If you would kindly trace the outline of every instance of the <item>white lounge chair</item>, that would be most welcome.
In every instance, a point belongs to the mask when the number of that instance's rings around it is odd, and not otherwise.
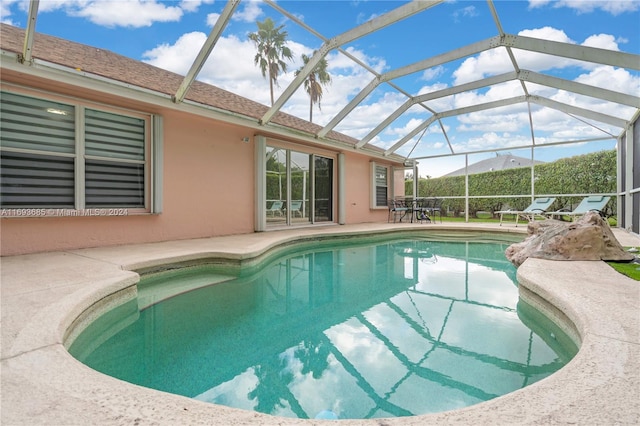
[[[571,217],[572,221],[587,213],[588,212],[593,211],[597,212],[604,217],[603,211],[609,201],[610,201],[611,197],[597,195],[599,196],[589,196],[584,198],[574,210],[562,209],[553,212],[549,212],[545,215],[552,218],[556,216],[567,216]]]
[[[282,208],[283,206],[283,202],[281,201],[274,201],[271,205],[266,211],[267,215],[270,213],[274,217],[275,217],[277,213],[278,216],[283,216]]]
[[[520,217],[530,221],[534,220],[536,216],[545,217],[545,214],[556,199],[552,197],[542,197],[540,198],[536,198],[529,206],[522,210],[507,210],[494,212],[500,214],[500,227],[502,224],[504,215],[507,214],[515,215],[516,221],[516,227],[518,226],[518,222]]]
[[[297,214],[301,217],[303,217],[303,214],[301,210],[302,206],[302,201],[291,201],[290,206],[291,214],[293,218]]]

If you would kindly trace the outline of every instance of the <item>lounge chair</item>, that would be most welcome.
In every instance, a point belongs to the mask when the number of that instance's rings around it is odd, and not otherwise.
[[[303,216],[301,209],[302,205],[302,201],[291,201],[290,206],[291,214],[293,218],[297,213],[300,217],[304,217]]]
[[[503,219],[503,215],[508,214],[515,215],[516,219],[516,228],[518,225],[518,223],[520,216],[528,221],[533,221],[536,216],[544,217],[548,210],[555,200],[555,198],[551,197],[544,197],[540,198],[536,198],[529,206],[524,209],[520,211],[516,210],[506,210],[494,212],[500,214],[500,226],[502,225]]]
[[[545,215],[551,218],[558,216],[558,217],[567,216],[571,217],[572,221],[589,212],[592,211],[598,212],[602,217],[606,217],[603,211],[612,197],[599,195],[597,196],[589,196],[584,198],[574,210],[565,209],[561,209],[557,211],[545,213],[547,214]]]
[[[268,209],[266,211],[268,216],[269,212],[274,218],[277,213],[279,216],[283,216],[282,208],[283,206],[283,202],[281,201],[274,201]]]

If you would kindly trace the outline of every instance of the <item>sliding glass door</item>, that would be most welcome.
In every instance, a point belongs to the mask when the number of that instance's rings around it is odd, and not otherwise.
[[[268,227],[294,225],[301,225],[311,223],[333,221],[333,159],[293,150],[267,146],[266,165],[266,221]]]
[[[313,168],[314,172],[314,218],[314,222],[331,222],[333,219],[333,160],[325,157],[314,156]]]

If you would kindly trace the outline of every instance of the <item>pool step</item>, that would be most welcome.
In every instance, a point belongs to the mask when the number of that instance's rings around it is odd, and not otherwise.
[[[236,276],[211,273],[204,274],[200,273],[166,273],[166,272],[155,277],[151,277],[141,280],[138,286],[138,293],[137,297],[139,311],[162,301],[196,289],[224,282],[237,278]]]

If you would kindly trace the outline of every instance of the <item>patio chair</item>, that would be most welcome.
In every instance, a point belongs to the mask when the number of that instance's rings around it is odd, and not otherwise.
[[[431,215],[435,220],[436,214],[440,216],[440,223],[442,223],[442,218],[441,207],[443,202],[443,198],[434,198],[433,200],[432,198],[432,203],[429,209]]]
[[[302,201],[291,201],[290,206],[291,214],[294,218],[297,213],[300,217],[304,217],[301,210],[302,206]]]
[[[419,198],[414,200],[413,210],[414,212],[416,221],[421,223],[424,221],[430,223],[431,221],[429,209],[432,203],[432,199]]]
[[[266,210],[267,214],[267,216],[270,212],[273,218],[277,213],[279,216],[283,216],[282,208],[283,206],[283,202],[281,201],[274,201],[268,209]]]
[[[582,216],[588,212],[593,211],[598,212],[602,217],[606,217],[603,211],[612,197],[599,195],[597,196],[589,196],[584,198],[574,210],[562,209],[552,212],[548,212],[546,215],[551,218],[555,217],[570,216],[572,221],[573,221]]]
[[[527,207],[520,211],[511,209],[494,212],[500,214],[500,227],[503,222],[503,216],[506,214],[511,214],[516,216],[516,227],[518,226],[518,222],[520,217],[524,218],[529,222],[534,220],[536,216],[544,217],[548,210],[555,200],[553,197],[545,197],[541,198],[537,198]]]
[[[393,215],[393,222],[395,223],[398,218],[398,222],[402,222],[402,219],[408,214],[413,222],[412,213],[412,209],[411,205],[404,200],[399,200],[389,199],[387,203],[389,209],[388,218],[388,223]]]

